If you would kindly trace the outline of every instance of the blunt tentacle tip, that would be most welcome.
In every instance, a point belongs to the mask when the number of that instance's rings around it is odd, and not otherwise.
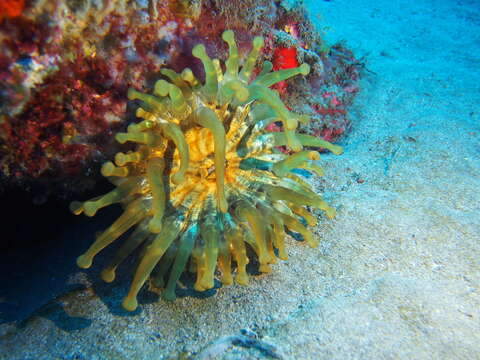
[[[108,283],[110,283],[114,281],[116,276],[115,271],[115,269],[112,269],[108,268],[110,269],[105,269],[101,272],[101,276],[102,280]]]
[[[126,310],[131,312],[136,310],[138,306],[138,302],[136,298],[133,298],[127,297],[123,300],[122,305],[125,310]]]
[[[81,268],[86,269],[90,268],[92,264],[92,260],[91,258],[86,256],[87,255],[82,255],[77,258],[77,265]]]

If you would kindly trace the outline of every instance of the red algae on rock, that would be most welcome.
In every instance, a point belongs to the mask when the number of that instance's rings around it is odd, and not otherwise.
[[[180,37],[192,24],[183,26],[188,19],[178,17],[170,11],[169,5],[158,2],[153,10],[139,2],[127,5],[127,1],[81,2],[33,1],[20,18],[5,20],[0,26],[0,77],[2,81],[0,87],[0,164],[3,177],[11,182],[38,181],[51,184],[70,180],[76,182],[92,173],[90,167],[110,153],[117,146],[108,140],[111,131],[122,125],[126,110],[126,90],[130,86],[142,87],[152,73],[159,71],[171,55],[167,50],[155,48],[158,42]]]
[[[298,66],[297,51],[296,47],[278,47],[274,49],[273,58],[273,70],[276,71],[285,69],[294,68]],[[281,94],[285,94],[287,85],[285,81],[275,84],[275,89]]]
[[[4,18],[15,18],[20,16],[23,10],[25,5],[25,1],[23,0],[2,0],[0,3],[0,23],[2,22]]]

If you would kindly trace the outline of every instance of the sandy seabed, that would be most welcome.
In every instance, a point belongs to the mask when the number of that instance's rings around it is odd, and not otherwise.
[[[346,150],[342,156],[322,155],[326,176],[315,184],[339,213],[332,222],[322,218],[315,232],[322,238],[320,248],[312,250],[289,240],[289,261],[274,265],[274,273],[253,279],[249,287],[236,286],[218,289],[217,295],[204,298],[182,297],[173,303],[153,302],[142,305],[140,311],[130,316],[118,309],[126,287],[112,286],[82,290],[65,295],[41,313],[22,323],[3,324],[0,328],[0,359],[183,359],[352,359],[480,359],[480,194],[480,4],[476,1],[418,1],[305,0],[308,9],[329,42],[343,40],[366,65],[360,94],[351,110],[353,128],[341,144]]]

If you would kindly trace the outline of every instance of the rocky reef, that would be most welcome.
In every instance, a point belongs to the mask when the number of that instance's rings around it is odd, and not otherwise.
[[[179,73],[188,66],[200,80],[205,76],[200,61],[191,55],[194,44],[203,43],[212,58],[224,58],[228,49],[221,39],[223,31],[233,28],[237,37],[239,56],[243,59],[254,36],[261,36],[266,40],[260,56],[272,62],[274,70],[293,68],[300,63],[308,63],[312,70],[308,77],[288,80],[274,86],[290,110],[309,115],[312,119],[309,125],[301,125],[299,131],[333,141],[346,131],[349,123],[347,108],[358,90],[359,65],[352,53],[339,44],[329,47],[324,43],[299,3],[259,1],[242,1],[198,0],[186,1],[110,0],[46,1],[42,0],[20,1],[3,1],[0,10],[0,165],[3,187],[13,185],[43,187],[44,191],[64,195],[82,191],[96,183],[100,164],[124,147],[113,141],[114,133],[123,129],[134,119],[134,108],[128,105],[127,91],[130,86],[147,92],[160,75],[160,70],[166,66]],[[282,123],[272,123],[271,131],[282,131]]]

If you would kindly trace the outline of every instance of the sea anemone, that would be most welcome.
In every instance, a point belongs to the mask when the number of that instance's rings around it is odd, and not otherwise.
[[[321,209],[331,219],[336,211],[322,199],[298,173],[311,172],[322,175],[324,171],[314,162],[319,159],[319,152],[302,147],[327,149],[338,155],[343,151],[340,147],[309,135],[295,133],[299,121],[309,121],[306,117],[289,111],[271,86],[296,75],[309,73],[309,65],[272,72],[272,64],[265,60],[262,71],[251,81],[253,71],[263,45],[262,37],[254,37],[252,49],[241,66],[233,31],[224,31],[222,38],[228,43],[229,55],[223,70],[219,60],[209,58],[203,44],[195,45],[191,53],[203,63],[205,78],[203,85],[187,67],[180,74],[166,68],[160,72],[171,81],[157,80],[152,96],[130,88],[128,98],[140,102],[136,115],[143,121],[128,126],[127,132],[115,134],[119,143],[133,142],[137,144],[135,151],[116,153],[115,162],[104,163],[101,172],[117,187],[108,193],[85,202],[72,202],[72,213],[93,216],[99,209],[115,203],[123,204],[124,212],[77,260],[78,267],[89,268],[95,255],[133,227],[133,231],[120,247],[110,263],[102,272],[102,279],[108,283],[114,280],[117,266],[141,244],[140,260],[129,291],[123,302],[123,307],[131,312],[137,308],[137,294],[149,278],[154,286],[163,289],[162,298],[174,301],[176,284],[186,267],[196,274],[195,290],[202,291],[213,288],[216,272],[224,285],[233,284],[232,268],[236,269],[235,282],[246,286],[249,280],[246,269],[249,259],[257,258],[259,272],[268,273],[276,258],[287,259],[284,242],[286,230],[300,234],[308,245],[315,247],[319,243],[307,227],[315,224],[316,220],[307,207]],[[271,122],[281,122],[283,131],[272,133],[265,129]],[[284,145],[291,151],[287,154],[277,149]]]

